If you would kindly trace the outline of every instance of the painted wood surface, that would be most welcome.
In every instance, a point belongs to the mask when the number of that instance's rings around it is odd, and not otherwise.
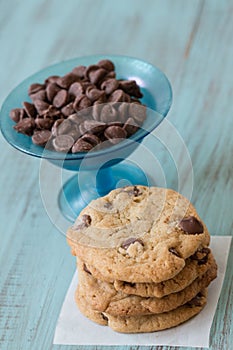
[[[167,117],[185,142],[192,160],[194,179],[192,200],[213,235],[232,235],[233,225],[233,103],[233,4],[231,0],[188,0],[66,0],[31,0],[1,0],[0,5],[0,103],[21,80],[44,67],[59,61],[79,56],[94,54],[119,54],[133,56],[146,60],[162,69],[171,81],[174,97],[172,108]],[[0,298],[0,350],[19,350],[80,349],[84,347],[54,346],[52,342],[56,323],[64,297],[75,269],[75,261],[71,255],[64,236],[50,220],[48,213],[57,204],[52,202],[57,190],[51,176],[40,178],[40,161],[16,151],[0,135],[0,261],[1,271]],[[232,303],[232,272],[233,256],[231,248],[226,277],[211,331],[211,350],[229,350],[233,348]],[[169,159],[156,145],[150,145],[162,164],[168,187],[177,188],[177,177]],[[48,181],[47,196],[52,200],[47,212],[43,204],[39,180]],[[182,151],[174,142],[174,152],[182,161]],[[159,350],[175,349],[166,346],[153,348]],[[90,350],[106,348],[97,346],[86,348]],[[123,349],[140,349],[127,346]]]

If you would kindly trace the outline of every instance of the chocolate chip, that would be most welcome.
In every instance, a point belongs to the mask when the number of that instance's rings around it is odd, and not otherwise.
[[[190,257],[191,260],[195,260],[198,261],[198,265],[202,265],[207,263],[208,259],[208,255],[210,254],[210,249],[205,247],[203,248],[198,250],[191,256]]]
[[[83,94],[77,97],[76,98],[73,104],[74,109],[78,112],[79,111],[83,109],[85,109],[91,106],[91,102],[86,95]]]
[[[64,119],[66,120],[62,120],[64,121],[58,124],[60,125],[57,125],[57,134],[60,135],[64,135],[68,133],[72,130],[72,126],[73,124],[71,120],[67,119]]]
[[[49,139],[50,139],[51,135],[51,131],[47,130],[43,130],[39,131],[35,131],[32,137],[32,142],[37,145],[41,146],[45,146]]]
[[[76,97],[82,95],[84,92],[85,91],[84,88],[83,84],[82,84],[79,82],[74,82],[69,88],[69,94],[71,94],[71,95]]]
[[[103,68],[108,71],[114,71],[115,69],[114,63],[111,61],[107,59],[102,59],[104,60],[100,60],[97,64],[99,67]]]
[[[68,94],[66,90],[64,89],[60,89],[62,90],[59,90],[57,94],[55,96],[53,100],[53,104],[56,108],[60,108],[64,106],[68,101]]]
[[[92,219],[90,215],[86,214],[85,214],[83,215],[82,215],[81,219],[83,223],[85,223],[86,226],[90,226],[92,221]]]
[[[77,75],[76,76],[73,72],[69,73],[58,79],[57,78],[56,84],[62,88],[65,89],[69,89],[69,88],[74,82],[78,80]]]
[[[102,81],[104,77],[107,73],[108,72],[104,69],[102,68],[98,68],[100,69],[90,71],[88,77],[89,75],[89,79],[92,84],[98,85]]]
[[[116,78],[116,74],[115,71],[112,71],[108,72],[104,78],[105,79],[112,78]]]
[[[119,89],[118,89],[114,91],[109,97],[108,101],[111,102],[126,102],[125,99],[125,95],[124,91],[123,91]]]
[[[86,67],[81,65],[76,67],[72,70],[72,73],[76,75],[77,77],[81,79],[83,78],[85,74],[86,68]]]
[[[125,281],[123,281],[123,286],[130,286],[128,287],[134,288],[136,285],[136,283],[129,282]]]
[[[72,153],[85,152],[86,152],[90,151],[93,147],[93,145],[88,142],[85,141],[81,139],[78,139],[74,144],[72,148]]]
[[[103,320],[108,321],[108,317],[106,316],[102,313],[101,314],[101,315],[103,319]]]
[[[38,92],[31,95],[30,96],[31,99],[34,104],[35,104],[36,101],[39,100],[46,102],[47,102],[47,97],[46,92],[45,90],[42,90],[38,91]]]
[[[205,247],[203,247],[200,251],[202,254],[209,255],[211,251],[209,248]]]
[[[10,118],[17,123],[25,117],[25,112],[23,108],[14,108],[16,109],[12,109],[10,112]]]
[[[86,90],[86,96],[91,100],[89,101],[93,102],[99,99],[104,97],[105,93],[105,92],[98,89],[94,88],[90,86]]]
[[[134,186],[133,190],[134,196],[138,197],[138,196],[142,194],[138,188],[137,186]]]
[[[206,256],[199,260],[198,259],[198,264],[199,266],[202,265],[206,264],[208,260],[208,256],[206,254]]]
[[[73,105],[73,104],[71,101],[70,103],[64,106],[61,110],[62,114],[66,117],[70,116],[71,115],[75,112]]]
[[[36,109],[34,105],[28,102],[25,102],[23,103],[24,109],[28,117],[35,118],[37,114],[37,113]]]
[[[35,122],[33,118],[24,118],[15,125],[14,128],[17,132],[30,136],[32,136],[33,132],[35,128]]]
[[[69,135],[59,135],[53,139],[52,144],[55,150],[59,152],[69,152],[74,143],[74,139]]]
[[[85,127],[85,126],[84,122],[86,121],[84,121],[80,123],[79,128],[81,135],[84,135],[87,131]]]
[[[130,136],[134,134],[139,128],[139,127],[136,122],[135,122],[133,118],[128,118],[123,127],[123,128],[126,132],[128,137],[129,136]]]
[[[39,115],[41,115],[45,114],[48,110],[50,105],[46,102],[42,100],[35,100],[34,103],[36,109]]]
[[[142,93],[141,93],[140,89],[135,80],[124,80],[119,82],[119,87],[125,92],[131,96],[133,96],[137,98],[139,98],[143,97]]]
[[[112,122],[117,120],[118,113],[116,109],[110,104],[106,104],[102,107],[101,112],[100,119],[102,122],[107,123]]]
[[[193,216],[188,216],[190,217],[183,218],[179,223],[180,228],[186,233],[189,234],[200,234],[204,232],[204,228],[202,224],[198,219]]]
[[[81,123],[85,120],[84,116],[77,114],[79,113],[75,113],[73,114],[68,117],[68,121],[69,120],[74,123],[79,124]]]
[[[124,93],[124,102],[130,103],[131,102],[131,98],[130,95],[129,95],[126,93]]]
[[[91,273],[88,269],[85,263],[83,265],[83,270],[87,273],[91,275],[93,275]]]
[[[107,202],[104,204],[104,208],[108,209],[112,209],[113,205],[111,204],[113,203]]]
[[[86,214],[85,214],[78,218],[78,219],[74,226],[74,228],[78,230],[78,229],[82,229],[87,227],[91,225],[92,219],[90,215]]]
[[[49,118],[47,117],[54,119],[59,119],[61,117],[61,113],[59,109],[58,109],[54,106],[53,105],[49,105],[48,109],[46,110],[44,114],[43,113],[44,118]]]
[[[190,258],[194,260],[198,260],[203,258],[203,256],[206,256],[210,254],[210,249],[205,247],[202,248],[197,250]]]
[[[41,90],[45,88],[45,85],[44,84],[34,83],[35,84],[31,84],[28,90],[28,94],[29,96],[36,93]]]
[[[73,137],[74,141],[77,141],[78,139],[81,135],[79,128],[79,126],[77,124],[73,123],[72,126],[71,130],[67,132],[67,135],[69,135]]]
[[[122,102],[118,104],[117,103],[118,113],[118,117],[121,122],[124,123],[129,119],[129,106],[130,104],[128,103]]]
[[[104,136],[112,143],[115,144],[122,140],[120,139],[125,139],[127,135],[126,131],[121,127],[117,126],[110,126],[106,128],[104,132]]]
[[[121,248],[126,249],[132,244],[135,244],[133,243],[137,242],[143,246],[144,246],[144,244],[142,240],[140,239],[132,238],[130,238],[128,239],[121,244]]]
[[[61,88],[56,85],[58,84],[52,83],[48,83],[47,87],[46,85],[46,90],[47,98],[49,102],[52,102],[54,98],[58,92]]]
[[[97,87],[93,84],[89,82],[91,81],[82,81],[81,84],[84,90],[84,94],[86,92],[87,88],[92,87],[92,88],[96,88]]]
[[[132,195],[136,197],[137,197],[143,193],[141,192],[140,191],[137,186],[133,186],[135,187],[128,189],[128,187],[126,191],[124,189],[124,191],[128,193],[128,195]]]
[[[169,250],[169,252],[178,257],[181,258],[181,255],[180,254],[175,248],[171,247],[167,250]]]
[[[46,119],[40,118],[36,118],[35,121],[36,126],[38,129],[49,130],[50,130],[54,122],[54,121],[49,118],[44,118]]]
[[[110,126],[117,126],[122,127],[123,126],[121,122],[119,121],[115,121],[107,123],[108,128]]]
[[[186,306],[191,307],[195,307],[202,306],[202,300],[203,296],[202,293],[198,293],[192,300],[187,303],[186,302]]]
[[[99,138],[99,137],[96,136],[96,135],[88,133],[87,133],[81,137],[81,141],[82,140],[91,144],[92,146],[93,144],[93,147],[100,143],[101,142]]]
[[[129,113],[130,117],[132,117],[140,126],[143,123],[146,118],[146,107],[137,103],[131,103],[129,106]]]
[[[53,136],[58,136],[59,131],[59,127],[64,120],[65,119],[59,119],[55,121],[52,127],[51,131]]]
[[[101,89],[104,90],[107,95],[109,95],[113,93],[114,91],[118,89],[119,83],[116,79],[112,78],[113,79],[108,79],[103,81],[101,85]]]
[[[90,66],[86,67],[85,73],[85,77],[88,79],[89,79],[89,75],[90,73],[99,69],[99,66],[95,64],[91,64],[93,65],[88,65]]]
[[[94,134],[96,133],[100,133],[104,131],[106,127],[106,124],[104,123],[93,120],[85,120],[82,124],[83,127],[82,130],[80,128],[81,133],[82,131],[86,132],[88,131]],[[80,126],[81,128],[81,125]]]
[[[100,121],[100,117],[103,106],[102,103],[97,102],[99,101],[95,101],[92,108],[92,115],[94,119],[94,120],[99,121]]]

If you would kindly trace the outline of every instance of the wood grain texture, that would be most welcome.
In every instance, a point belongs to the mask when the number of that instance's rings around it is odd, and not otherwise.
[[[233,1],[201,0],[194,1],[178,0],[120,0],[116,1],[102,0],[47,0],[41,1],[9,0],[0,2],[0,77],[0,104],[4,101],[10,90],[25,78],[40,69],[55,62],[79,56],[102,53],[135,56],[148,61],[162,69],[170,79],[173,89],[173,105],[168,117],[185,142],[193,163],[194,181],[192,200],[213,235],[233,235],[233,166],[233,140],[232,136],[233,124],[232,112],[233,88],[232,67],[233,57]],[[0,296],[0,350],[15,350],[84,349],[82,346],[54,346],[52,342],[57,319],[66,292],[75,268],[75,262],[70,253],[64,237],[50,221],[42,202],[39,183],[40,161],[12,149],[0,135],[0,259],[1,273]],[[229,350],[233,348],[232,305],[233,301],[232,274],[233,255],[231,249],[226,277],[211,332],[211,350]],[[160,144],[156,143],[151,146],[161,164],[169,187],[177,188],[177,176],[174,162]],[[144,347],[132,346],[118,347],[112,346],[112,350],[137,350],[142,349],[175,350],[175,347]],[[48,192],[53,198],[55,189],[53,182],[49,179]],[[108,349],[110,347],[90,346],[85,349],[92,350]],[[177,145],[176,154],[182,160],[182,150]]]

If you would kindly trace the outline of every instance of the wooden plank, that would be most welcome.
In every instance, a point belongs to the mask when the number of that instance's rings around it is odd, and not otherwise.
[[[226,235],[232,235],[233,222],[232,218],[233,206],[232,202],[233,186],[233,171],[232,167],[233,151],[233,143],[231,132],[233,125],[231,116],[232,112],[231,100],[232,96],[232,60],[233,56],[232,35],[232,6],[226,7],[226,3],[220,2],[205,2],[197,33],[188,54],[188,59],[185,65],[181,82],[178,87],[179,94],[183,97],[175,99],[170,117],[175,123],[190,151],[193,164],[195,182],[193,194],[193,201],[209,228],[211,234]],[[231,287],[232,275],[232,270],[228,268],[226,278],[229,282],[225,282],[220,300],[211,333],[211,349],[228,349],[232,347],[231,342],[233,338],[231,318],[232,310],[232,291]],[[232,253],[229,259],[229,266],[232,264]]]

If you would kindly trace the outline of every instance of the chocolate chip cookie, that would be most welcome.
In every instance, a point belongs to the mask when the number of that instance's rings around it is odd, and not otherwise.
[[[206,226],[202,221],[191,203],[185,197],[173,190],[155,187],[135,186],[130,186],[111,191],[107,196],[99,198],[91,202],[81,213],[74,224],[67,232],[67,239],[72,249],[72,253],[91,266],[97,269],[106,280],[121,280],[134,283],[158,283],[175,277],[185,266],[186,260],[196,252],[209,245],[210,236]]]
[[[176,293],[182,290],[191,284],[197,277],[201,277],[214,263],[214,258],[212,253],[209,248],[202,248],[185,261],[185,267],[174,278],[158,283],[136,283],[128,282],[120,280],[105,280],[101,272],[86,263],[84,263],[77,257],[77,264],[81,266],[82,263],[83,268],[91,274],[97,279],[107,282],[113,283],[116,290],[124,292],[125,294],[129,294],[138,295],[144,297],[154,297],[161,298],[171,293]]]
[[[193,299],[200,291],[208,286],[212,280],[216,278],[217,274],[217,268],[215,260],[209,270],[200,277],[196,278],[191,284],[182,290],[176,293],[171,293],[163,298],[149,297],[144,297],[133,295],[128,295],[120,291],[116,291],[113,284],[101,281],[95,278],[85,269],[85,265],[79,265],[78,272],[79,277],[78,294],[85,295],[85,298],[89,306],[94,310],[107,313],[114,316],[134,316],[154,314],[167,312],[177,308]]]
[[[81,312],[87,317],[93,321],[98,323],[102,325],[107,325],[115,331],[125,333],[136,333],[151,332],[158,331],[174,327],[188,320],[198,314],[204,307],[206,303],[207,299],[207,290],[203,290],[196,295],[193,299],[186,304],[175,309],[171,311],[159,314],[155,314],[139,316],[130,316],[126,317],[118,316],[113,316],[109,314],[96,311],[90,308],[90,307],[85,299],[85,295],[82,295],[77,292],[75,298],[77,304]]]

